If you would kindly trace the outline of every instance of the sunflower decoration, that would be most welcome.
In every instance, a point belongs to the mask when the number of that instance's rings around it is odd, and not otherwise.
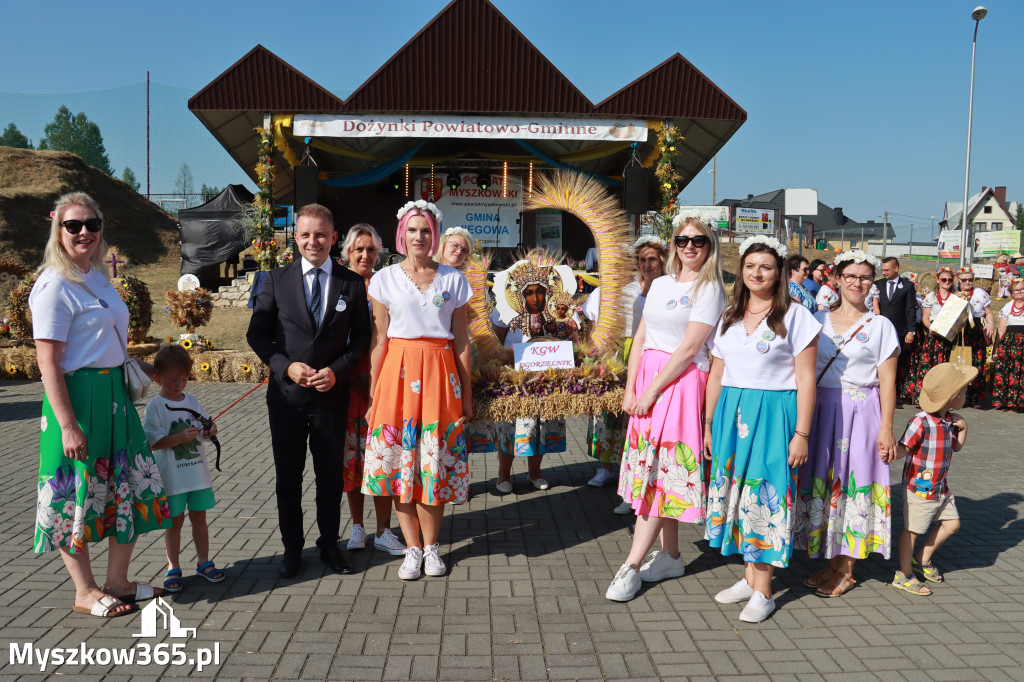
[[[167,298],[168,304],[166,311],[171,318],[172,323],[179,327],[184,327],[187,333],[194,334],[197,328],[208,323],[213,309],[210,292],[202,288],[182,292],[174,291],[167,291]]]
[[[243,364],[240,369],[244,374],[248,374],[251,373],[251,369],[250,365],[246,364]]]
[[[13,376],[17,373],[17,368],[16,366],[12,364],[8,364],[6,368],[8,375]]]
[[[200,366],[201,371],[204,373],[208,373],[211,371],[211,367],[209,363],[207,362],[203,362]]]
[[[205,340],[205,344],[208,350],[213,350],[214,348],[214,344],[212,340],[213,339],[206,338]]]
[[[188,339],[183,339],[180,344],[184,349],[188,350],[192,350],[193,344],[192,340]]]

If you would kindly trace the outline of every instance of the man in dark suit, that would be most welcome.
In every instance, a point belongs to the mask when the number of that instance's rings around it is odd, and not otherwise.
[[[301,500],[307,438],[315,472],[317,521],[320,536],[316,543],[322,560],[338,573],[352,570],[338,547],[342,490],[342,469],[349,390],[345,378],[352,374],[367,352],[370,339],[370,320],[363,278],[333,262],[328,253],[338,239],[330,210],[318,203],[305,206],[297,213],[295,239],[301,258],[290,265],[272,270],[256,300],[246,340],[271,371],[267,400],[276,476],[276,493],[284,556],[278,570],[282,577],[293,577],[299,571],[304,540]]]
[[[916,289],[913,283],[899,276],[899,262],[897,258],[889,257],[882,260],[882,278],[875,282],[879,292],[878,303],[880,314],[890,320],[895,328],[901,342],[901,352],[898,362],[899,369],[905,369],[905,365],[910,359],[909,347],[913,343],[916,331],[917,313]]]

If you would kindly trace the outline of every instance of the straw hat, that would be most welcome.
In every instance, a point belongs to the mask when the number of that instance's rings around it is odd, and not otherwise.
[[[950,403],[964,387],[971,383],[977,377],[978,369],[972,366],[955,364],[948,361],[934,366],[925,375],[919,400],[920,407],[925,411],[934,414],[943,414]]]

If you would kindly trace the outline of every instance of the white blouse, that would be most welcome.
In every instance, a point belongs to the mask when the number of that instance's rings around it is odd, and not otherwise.
[[[823,306],[827,309],[839,299],[839,294],[832,289],[830,285],[826,284],[822,284],[815,300],[817,306]]]
[[[1024,310],[1019,314],[1013,314],[1013,302],[1012,300],[1000,310],[998,317],[1001,319],[1007,319],[1007,326],[1017,326],[1024,325]]]
[[[377,272],[370,280],[368,295],[388,308],[389,314],[388,337],[409,339],[420,338],[454,338],[451,326],[452,315],[456,309],[466,304],[470,296],[470,287],[464,275],[456,269],[446,265],[441,264],[426,292],[421,291],[397,263]]]
[[[932,321],[940,313],[945,302],[949,300],[950,297],[958,295],[956,293],[952,292],[947,296],[942,299],[942,303],[939,302],[938,294],[937,291],[931,291],[926,294],[923,301],[923,307],[930,309],[930,314]]]
[[[818,384],[824,388],[854,388],[879,386],[878,367],[895,353],[899,354],[900,344],[895,328],[887,318],[868,312],[855,322],[841,335],[836,332],[832,325],[831,313],[827,311],[819,311],[813,315],[822,326],[818,344],[816,373],[817,377],[832,358],[836,358]],[[841,345],[842,349],[837,356],[836,351]]]
[[[985,313],[985,309],[991,306],[991,297],[986,291],[979,287],[975,287],[969,300],[970,305],[973,317],[978,318],[984,317]]]
[[[725,303],[724,292],[715,284],[707,284],[695,295],[695,282],[679,283],[672,274],[655,279],[648,293],[645,309],[645,342],[642,350],[655,350],[672,353],[684,342],[689,322],[705,323],[713,327],[717,324]],[[693,360],[698,369],[707,372],[711,366],[707,341],[699,349]]]
[[[105,273],[93,269],[85,275],[84,282],[96,296],[91,295],[80,284],[69,281],[53,270],[47,269],[39,276],[29,296],[34,338],[65,342],[59,361],[61,371],[66,373],[82,368],[106,368],[120,366],[125,362],[125,351],[115,331],[115,324],[122,338],[126,340],[129,321],[129,311]]]
[[[624,337],[634,337],[639,326],[646,299],[642,292],[642,286],[640,282],[635,281],[626,285],[622,291],[622,305],[625,318]],[[599,314],[601,287],[597,287],[587,298],[582,307],[582,315],[592,322],[597,322]]]
[[[723,334],[720,323],[714,338],[711,354],[724,361],[722,386],[768,390],[793,390],[797,388],[795,373],[795,357],[807,347],[818,335],[821,325],[805,307],[795,303],[791,303],[784,317],[784,325],[787,331],[785,338],[779,336],[768,327],[766,320],[762,320],[752,334],[748,336],[741,320],[733,324]]]

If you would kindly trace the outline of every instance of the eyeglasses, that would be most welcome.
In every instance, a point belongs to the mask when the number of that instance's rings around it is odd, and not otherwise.
[[[701,235],[696,236],[676,235],[674,238],[674,242],[675,246],[685,248],[691,243],[695,249],[700,249],[708,245],[709,241],[708,237]]]
[[[842,274],[842,280],[847,284],[852,284],[858,282],[865,284],[871,283],[873,280],[873,276],[859,276],[851,274]]]
[[[456,254],[465,253],[467,254],[470,253],[470,249],[466,247],[450,242],[449,245]]]
[[[90,232],[95,233],[100,231],[102,226],[102,219],[98,218],[92,218],[84,221],[72,219],[66,220],[61,223],[69,234],[78,234],[81,230],[83,226]]]

